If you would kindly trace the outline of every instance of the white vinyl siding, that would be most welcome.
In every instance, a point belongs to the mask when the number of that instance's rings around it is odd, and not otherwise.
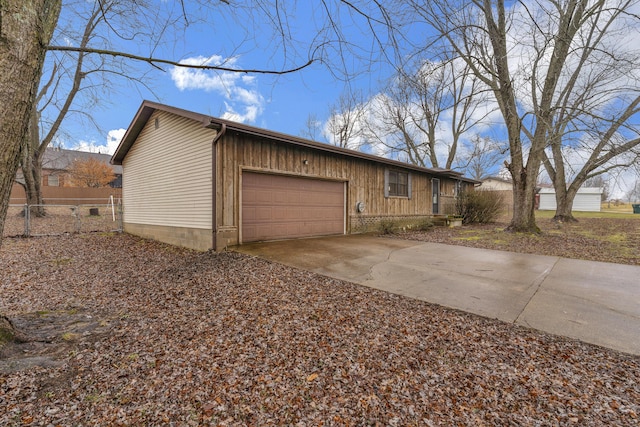
[[[574,199],[572,211],[598,212],[601,210],[601,200],[602,188],[590,187],[579,188]],[[539,193],[540,195],[539,210],[556,210],[555,190],[551,188],[542,188]]]
[[[123,161],[124,172],[123,177],[124,222],[131,223],[206,229],[212,229],[212,141],[216,133],[191,120],[156,110]]]

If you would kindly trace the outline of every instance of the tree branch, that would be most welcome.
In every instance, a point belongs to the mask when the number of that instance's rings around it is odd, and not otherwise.
[[[176,61],[159,58],[145,57],[124,52],[102,49],[67,46],[47,46],[47,50],[52,51],[77,52],[84,53],[92,53],[100,55],[108,55],[116,57],[121,57],[137,61],[145,62],[162,70],[158,64],[194,69],[209,70],[242,73],[258,74],[281,75],[293,73],[297,72],[311,65],[315,60],[311,59],[305,64],[293,68],[282,70],[248,69],[241,69],[211,65],[205,65],[187,64]]]

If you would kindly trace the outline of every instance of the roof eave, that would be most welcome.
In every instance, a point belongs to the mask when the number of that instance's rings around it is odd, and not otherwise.
[[[121,165],[129,150],[153,113],[157,110],[168,112],[202,123],[203,127],[218,131],[224,125],[228,131],[234,131],[288,143],[320,151],[377,162],[400,168],[422,172],[475,184],[480,182],[469,178],[463,177],[461,173],[448,169],[436,170],[381,157],[324,143],[309,140],[264,129],[254,127],[177,108],[154,102],[144,100],[114,154],[110,162],[115,165]]]

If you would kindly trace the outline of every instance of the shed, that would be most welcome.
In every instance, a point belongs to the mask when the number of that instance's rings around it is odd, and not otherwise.
[[[573,207],[573,211],[601,212],[601,200],[603,191],[603,187],[583,187],[578,190],[574,199]],[[539,191],[539,210],[556,210],[556,196],[554,188],[541,188]]]
[[[449,213],[458,192],[478,183],[450,170],[434,170],[229,121],[144,100],[111,160],[114,165],[123,165],[124,230],[129,233],[201,250],[217,250],[247,242],[366,232],[385,220],[409,227],[425,221],[435,214]]]

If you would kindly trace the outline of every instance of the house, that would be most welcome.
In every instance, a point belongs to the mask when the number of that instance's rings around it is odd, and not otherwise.
[[[573,211],[600,212],[603,189],[602,187],[583,187],[578,190],[575,196],[573,206]],[[542,187],[539,191],[539,210],[556,210],[556,196],[554,188]]]
[[[508,179],[497,176],[491,176],[482,180],[481,184],[480,189],[484,190],[501,191],[513,191],[513,184],[511,179]]]
[[[128,233],[201,250],[217,250],[248,242],[364,232],[377,227],[380,221],[387,220],[410,226],[452,208],[456,193],[477,183],[449,170],[433,170],[221,119],[144,100],[111,160],[113,164],[123,166],[124,229]]]
[[[111,165],[116,178],[110,183],[108,188],[70,187],[70,169],[76,160],[94,159],[109,165],[111,157],[109,154],[105,154],[63,149],[58,147],[48,147],[43,155],[42,166],[41,188],[42,196],[47,204],[68,204],[72,205],[102,203],[107,203],[109,196],[120,197],[122,182],[122,167],[117,165]],[[10,204],[24,204],[26,200],[24,188],[20,184],[24,180],[20,169],[16,176],[16,181],[13,186],[10,198]]]

